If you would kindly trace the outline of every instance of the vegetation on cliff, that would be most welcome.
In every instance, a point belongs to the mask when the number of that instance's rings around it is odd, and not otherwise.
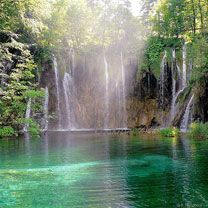
[[[36,65],[31,54],[27,45],[19,42],[13,38],[11,33],[1,32],[0,49],[1,56],[0,57],[1,81],[1,85],[0,92],[1,90],[0,99],[0,128],[2,133],[0,136],[6,136],[4,135],[12,136],[10,135],[21,131],[25,123],[35,121],[27,121],[24,119],[25,115],[27,102],[29,98],[35,100],[44,95],[45,94],[37,89],[36,74]],[[33,108],[34,112],[40,110],[41,106],[37,106],[37,101]],[[3,41],[3,37],[7,39],[6,41]]]
[[[203,82],[204,83],[206,79],[208,68],[208,38],[207,34],[208,30],[208,22],[207,18],[208,12],[207,5],[207,1],[203,0],[196,1],[188,0],[183,0],[179,1],[175,0],[161,0],[156,3],[155,10],[152,16],[149,16],[152,27],[152,32],[147,43],[144,62],[147,70],[153,71],[158,76],[158,64],[160,64],[162,52],[165,50],[171,54],[170,48],[176,48],[176,56],[180,61],[182,46],[186,42],[188,49],[188,54],[187,60],[191,60],[193,66],[192,75],[190,83],[192,85]],[[169,59],[171,57],[169,54]]]

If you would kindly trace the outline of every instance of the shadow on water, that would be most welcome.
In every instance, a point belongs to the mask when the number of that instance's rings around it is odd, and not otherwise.
[[[208,206],[208,184],[207,180],[208,144],[206,141],[201,142],[193,141],[184,138],[174,139],[163,139],[151,137],[130,137],[125,134],[117,135],[102,133],[95,134],[91,133],[50,132],[39,139],[33,139],[28,137],[14,140],[0,140],[0,207],[93,207],[194,207],[192,206],[204,207]]]

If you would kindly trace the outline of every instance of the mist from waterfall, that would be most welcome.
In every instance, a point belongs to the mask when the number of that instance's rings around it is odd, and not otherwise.
[[[109,72],[108,63],[106,59],[106,56],[104,56],[104,67],[105,71],[104,69],[105,75],[105,109],[104,124],[104,129],[108,129],[109,127]]]
[[[172,94],[171,109],[171,120],[170,120],[171,122],[174,117],[175,115],[175,111],[176,95],[176,81],[175,70],[174,72],[175,66],[174,68],[176,60],[176,54],[175,49],[176,48],[172,49],[172,64],[171,71],[172,75],[171,73],[172,77]]]
[[[96,130],[103,129],[101,130],[120,129],[127,129],[127,112],[126,101],[127,97],[126,80],[126,67],[125,65],[126,61],[122,52],[116,51],[115,56],[110,56],[111,52],[107,50],[104,56],[102,50],[98,55],[98,59],[94,62],[94,57],[90,55],[81,57],[70,50],[67,57],[59,58],[59,63],[54,57],[54,66],[55,76],[54,91],[57,98],[56,106],[52,106],[58,116],[58,119],[53,121],[51,128],[58,130],[66,130],[70,131],[91,129],[89,130]]]
[[[26,120],[23,130],[24,132],[28,132],[29,125],[28,120],[29,118],[30,120],[31,112],[31,106],[32,100],[30,97],[27,103],[27,106],[25,116],[25,120]]]
[[[185,111],[180,127],[181,132],[186,132],[188,128],[188,126],[190,119],[191,109],[192,109],[191,107],[193,103],[194,97],[194,95],[192,95],[186,107]]]
[[[122,86],[122,110],[123,108],[122,113],[123,117],[122,122],[122,128],[127,128],[127,118],[126,103],[126,87],[125,76],[126,78],[125,74],[125,70],[123,57],[123,53],[121,51],[121,78],[122,82],[121,80]]]
[[[75,122],[73,118],[73,107],[72,103],[73,99],[73,87],[74,83],[73,82],[73,78],[69,73],[65,73],[63,80],[64,97],[66,108],[66,119],[65,124],[66,122],[66,126],[65,128],[69,130],[74,129],[75,129]]]
[[[55,79],[56,88],[57,102],[57,108],[58,124],[58,129],[61,129],[61,115],[60,100],[60,94],[59,89],[60,91],[59,84],[59,73],[57,61],[55,57],[54,57],[53,61],[54,65]]]
[[[176,48],[172,49],[172,65],[171,69],[172,77],[172,96],[171,107],[171,111],[170,115],[171,115],[170,121],[171,123],[174,118],[176,113],[177,101],[179,95],[183,92],[184,88],[182,85],[181,81],[182,81],[181,75],[181,71],[176,61],[176,54],[175,49]]]
[[[186,61],[187,57],[187,47],[185,42],[182,48],[182,58],[183,62],[182,73],[183,71],[182,76],[182,84],[183,88],[185,88],[187,84],[187,63],[186,65],[187,59]]]
[[[167,67],[165,67],[167,63],[166,64],[167,53],[165,50],[164,55],[162,59],[161,65],[160,78],[160,98],[161,106],[165,105],[164,104],[165,98],[164,94],[165,86],[165,78],[166,80],[165,73],[165,68]]]

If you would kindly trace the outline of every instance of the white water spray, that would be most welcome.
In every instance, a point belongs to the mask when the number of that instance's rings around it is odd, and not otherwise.
[[[29,118],[30,120],[31,110],[31,105],[32,101],[30,97],[27,103],[27,106],[26,110],[25,117],[26,122],[23,129],[24,132],[28,132],[29,125],[28,120]]]
[[[124,66],[123,55],[121,51],[121,70],[122,86],[122,97],[123,113],[122,111],[123,115],[123,119],[122,123],[123,121],[122,126],[123,128],[127,128],[127,119],[126,104],[126,90],[125,75],[125,70]]]
[[[165,80],[165,67],[167,55],[167,52],[165,51],[162,61],[161,66],[161,70],[160,81],[160,85],[161,99],[161,103],[163,107],[164,102],[164,98],[165,100],[164,95]]]
[[[104,129],[108,129],[109,127],[109,70],[107,61],[105,56],[104,57],[105,74],[105,110],[104,125]]]
[[[181,124],[180,128],[181,132],[185,132],[187,131],[190,118],[191,108],[193,102],[194,96],[193,94],[189,101],[186,108]]]
[[[172,94],[171,109],[171,122],[173,118],[174,118],[175,114],[175,109],[176,93],[176,82],[174,70],[174,65],[176,57],[175,50],[174,48],[172,51],[172,60],[173,58],[172,62],[172,66],[171,70],[172,74]]]
[[[183,68],[182,72],[183,70],[182,77],[182,85],[184,89],[186,87],[187,75],[187,67],[186,60],[187,56],[186,43],[184,43],[182,50],[182,56],[183,62],[183,66],[182,70]]]
[[[73,119],[72,110],[73,110],[72,107],[72,98],[73,100],[72,96],[73,80],[72,76],[68,73],[65,73],[65,75],[63,81],[64,94],[65,98],[66,108],[66,117],[67,129],[70,130],[68,129],[73,129],[75,128]]]
[[[54,63],[55,79],[56,85],[57,101],[57,105],[58,121],[58,129],[61,129],[61,113],[60,104],[60,100],[59,85],[59,75],[57,61],[55,57],[54,58]]]

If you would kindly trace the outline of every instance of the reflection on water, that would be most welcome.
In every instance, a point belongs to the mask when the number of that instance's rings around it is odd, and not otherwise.
[[[0,207],[41,207],[45,208],[50,207],[68,207],[72,208],[77,207],[101,208],[110,207],[115,208],[122,207],[208,207],[208,179],[207,175],[208,153],[208,143],[205,141],[201,142],[191,141],[183,138],[179,139],[134,138],[122,136],[116,137],[103,135],[77,134],[69,134],[65,132],[52,132],[39,139],[32,139],[28,137],[24,139],[14,140],[0,140]]]

